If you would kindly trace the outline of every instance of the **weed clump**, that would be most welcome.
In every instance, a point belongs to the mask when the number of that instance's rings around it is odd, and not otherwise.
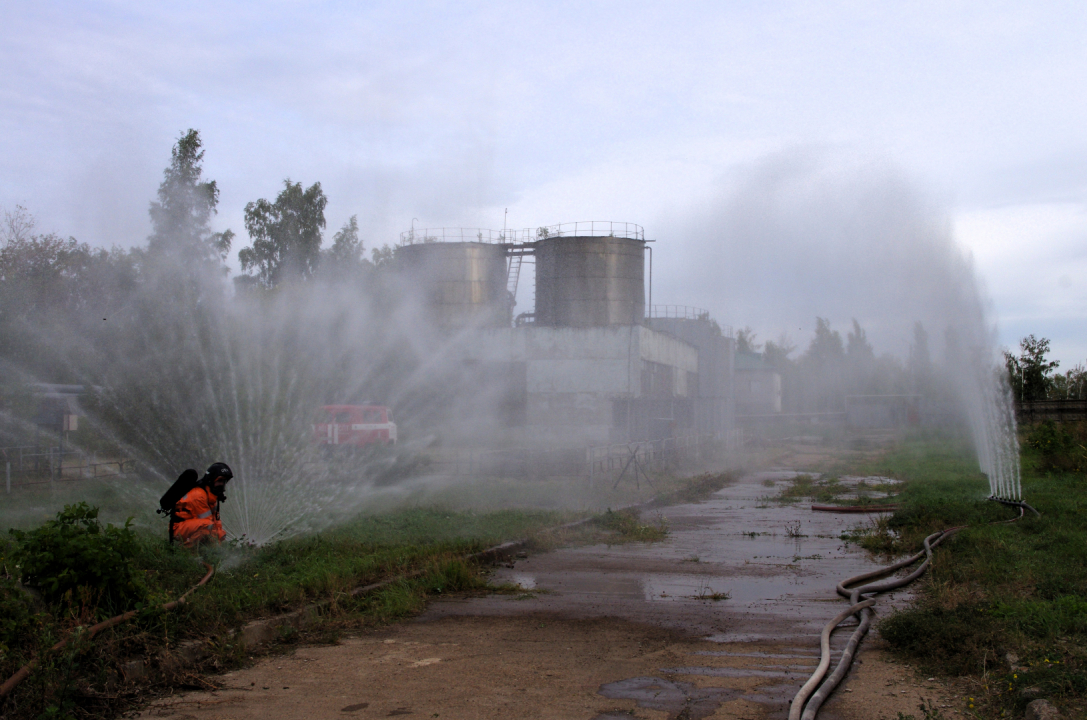
[[[667,521],[659,514],[655,523],[643,524],[637,511],[629,510],[614,511],[609,508],[606,512],[595,519],[595,523],[600,527],[613,533],[608,542],[654,542],[662,540],[668,535]]]
[[[833,476],[819,477],[807,474],[799,474],[790,480],[788,485],[781,490],[777,499],[781,502],[795,502],[806,497],[818,503],[826,503],[834,501],[848,489],[839,484],[839,479]]]
[[[927,671],[956,675],[963,675],[982,672],[1001,656],[1000,649],[1005,641],[1001,628],[980,604],[962,604],[950,609],[942,608],[930,602],[894,612],[879,625],[880,634],[891,646],[917,662]]]

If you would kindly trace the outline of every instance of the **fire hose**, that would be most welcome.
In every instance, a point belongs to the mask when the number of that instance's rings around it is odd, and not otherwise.
[[[133,609],[92,626],[78,636],[90,639],[99,632],[127,621],[136,616],[139,611]],[[40,659],[40,657],[31,660],[0,686],[0,698],[5,697],[30,674]],[[176,600],[165,603],[160,607],[164,611],[170,611],[183,604],[191,593],[208,582],[214,573],[214,567],[207,563],[202,563],[207,570],[206,575],[195,585],[187,591]],[[65,647],[73,637],[69,636],[55,644],[47,652],[55,652]]]
[[[846,579],[837,585],[836,592],[849,600],[851,606],[826,624],[820,636],[821,655],[819,664],[809,680],[801,687],[790,706],[788,720],[814,720],[821,706],[845,676],[850,668],[855,651],[871,626],[874,597],[861,600],[861,596],[886,592],[909,584],[924,574],[931,562],[933,548],[968,526],[957,526],[933,533],[923,540],[923,550],[893,565]],[[830,637],[839,624],[854,615],[859,615],[859,624],[847,643],[833,672],[823,681],[831,661]],[[1026,509],[1039,516],[1039,512],[1023,501],[1010,501],[993,497],[989,499],[1019,510],[1019,515],[1011,520],[997,521],[993,525],[1020,521]],[[922,557],[926,559],[917,569],[905,576],[882,583],[857,585],[881,578],[913,564]]]

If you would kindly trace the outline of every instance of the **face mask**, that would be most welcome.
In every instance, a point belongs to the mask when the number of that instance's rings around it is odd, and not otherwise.
[[[219,502],[224,502],[226,499],[225,489],[225,485],[219,486],[213,484],[210,488],[213,494],[215,495]]]

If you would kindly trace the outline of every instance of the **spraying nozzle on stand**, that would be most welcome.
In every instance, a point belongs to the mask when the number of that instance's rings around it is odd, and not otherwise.
[[[1028,510],[1040,517],[1040,513],[1028,504],[1020,500],[1010,500],[991,495],[987,499],[991,501],[994,501],[1006,506],[1020,508]]]

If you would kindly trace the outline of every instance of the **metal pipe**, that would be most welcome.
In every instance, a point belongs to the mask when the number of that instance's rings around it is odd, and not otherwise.
[[[649,270],[648,293],[648,306],[649,310],[648,315],[651,319],[653,314],[652,295],[652,268],[653,264],[652,260],[653,256],[652,247],[646,243],[645,247],[649,252]]]

